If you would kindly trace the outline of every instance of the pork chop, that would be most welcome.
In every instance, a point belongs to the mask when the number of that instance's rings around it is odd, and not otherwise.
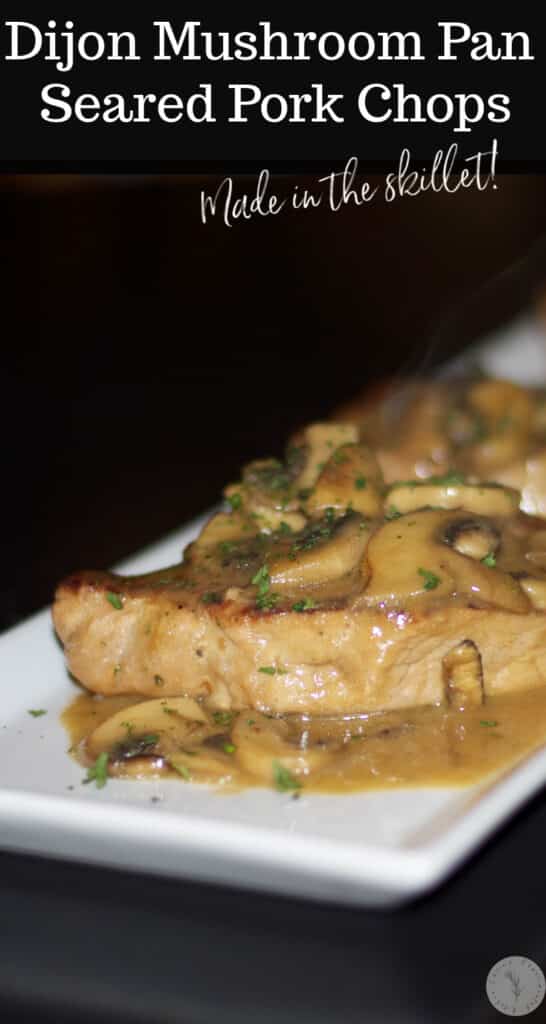
[[[349,424],[314,424],[301,435],[299,447],[290,450],[284,463],[268,460],[247,466],[240,481],[226,489],[229,508],[210,519],[179,565],[143,576],[124,577],[106,572],[78,572],[62,582],[57,591],[52,615],[71,673],[89,690],[106,695],[131,694],[149,697],[186,695],[201,698],[219,709],[253,708],[269,713],[351,714],[440,702],[484,700],[488,695],[546,683],[546,531],[542,521],[518,512],[518,493],[498,486],[451,483],[400,486],[385,492],[374,454],[355,440],[357,429]]]

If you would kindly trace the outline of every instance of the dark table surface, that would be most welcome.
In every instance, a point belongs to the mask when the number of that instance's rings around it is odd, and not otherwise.
[[[209,506],[244,459],[279,450],[279,438],[388,374],[434,365],[533,300],[535,282],[502,273],[546,228],[546,178],[506,178],[496,194],[425,197],[403,206],[267,225],[203,231],[196,214],[198,181],[6,180],[0,188],[0,204],[13,227],[6,267],[16,268],[18,331],[3,337],[4,499],[2,506],[5,569],[0,591],[0,628],[9,627],[50,600],[56,580],[77,566],[108,566]],[[0,1006],[5,1020],[299,1022],[485,1022],[500,1019],[485,998],[485,976],[496,959],[516,953],[546,965],[546,797],[538,797],[437,893],[403,909],[386,912],[352,910],[21,856],[0,854]],[[531,1019],[546,1020],[546,1003]]]

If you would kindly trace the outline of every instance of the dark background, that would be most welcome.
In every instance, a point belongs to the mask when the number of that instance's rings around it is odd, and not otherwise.
[[[329,413],[336,404],[388,374],[427,370],[533,300],[537,274],[505,272],[546,228],[546,176],[499,176],[497,191],[429,194],[387,205],[379,198],[365,208],[288,213],[226,228],[219,219],[202,226],[199,211],[200,189],[216,187],[220,178],[21,177],[0,179],[0,203],[9,229],[0,247],[7,285],[15,270],[15,290],[6,287],[6,312],[15,297],[16,319],[2,334],[5,573],[1,576],[0,625],[6,626],[48,602],[60,576],[80,567],[106,567],[206,509],[248,458],[280,452],[289,432],[302,423]],[[281,196],[306,180],[278,178],[273,185]],[[237,188],[253,191],[256,176],[237,180]]]
[[[287,432],[389,375],[430,369],[536,300],[538,269],[506,271],[546,229],[546,177],[500,177],[498,191],[429,196],[332,214],[324,210],[235,226],[199,224],[200,178],[25,177],[0,182],[0,207],[8,230],[1,246],[5,291],[2,361],[4,567],[0,619],[5,628],[50,600],[57,579],[77,566],[107,566],[207,508],[246,458],[280,451]],[[546,800],[541,796],[440,891],[405,910],[382,913],[324,906],[0,854],[0,1008],[6,1021],[43,1021],[262,1022],[406,1024],[465,1020],[488,1024],[500,1019],[483,995],[486,975],[495,960],[513,953],[532,957],[544,967],[546,910],[543,865],[546,834]],[[10,326],[8,312],[14,304],[17,319]],[[546,1020],[544,1007],[531,1019]],[[279,193],[293,183],[280,179]]]

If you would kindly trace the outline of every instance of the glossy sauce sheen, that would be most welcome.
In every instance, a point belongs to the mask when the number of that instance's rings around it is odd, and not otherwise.
[[[288,728],[288,739],[284,746],[293,757],[301,749],[309,752],[318,751],[322,761],[318,767],[296,775],[298,786],[276,787],[328,793],[411,786],[456,786],[474,783],[509,767],[546,742],[546,686],[521,693],[489,697],[484,705],[459,711],[442,706],[432,706],[366,716],[317,718],[301,716],[284,716]],[[252,757],[242,764],[241,749],[225,752],[232,744],[232,733],[239,716],[234,714],[231,722],[214,741],[222,767],[220,773],[199,770],[200,747],[196,746],[187,759],[187,777],[182,778],[167,767],[158,767],[158,758],[138,759],[139,771],[113,769],[115,774],[140,778],[175,777],[182,783],[207,782],[227,791],[254,786],[275,786],[276,781],[272,761],[271,778],[267,778],[267,743],[264,739],[265,769],[252,771]],[[99,724],[117,712],[135,705],[135,697],[104,698],[83,694],[75,699],[61,716],[70,737],[70,750],[83,765],[90,765],[85,748],[85,740]],[[238,714],[251,723],[258,767],[261,738],[260,720],[267,727],[264,717],[253,711],[243,711]]]

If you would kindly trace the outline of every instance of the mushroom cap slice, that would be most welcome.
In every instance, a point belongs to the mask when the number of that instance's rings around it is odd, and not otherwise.
[[[464,516],[437,510],[422,510],[415,514],[405,515],[382,526],[370,539],[365,556],[366,568],[371,575],[362,598],[369,604],[394,603],[429,593],[438,598],[457,595],[474,604],[481,603],[517,612],[527,612],[530,607],[529,601],[516,580],[508,573],[469,558],[452,549],[444,539],[455,528],[458,518],[464,522]]]
[[[92,761],[101,753],[108,752],[113,761],[126,759],[144,754],[166,756],[186,745],[196,746],[207,737],[223,731],[211,721],[194,698],[177,697],[168,699],[155,699],[144,701],[119,711],[103,722],[92,732],[87,741],[86,752]]]
[[[446,476],[446,482],[423,482],[413,481],[394,485],[387,490],[386,502],[387,506],[392,506],[402,514],[427,508],[451,510],[462,509],[476,514],[495,516],[511,516],[517,511],[520,499],[519,491],[489,483],[475,485],[457,481],[451,482],[450,478]]]
[[[270,718],[253,710],[252,717],[247,719],[244,715],[239,716],[232,733],[236,759],[241,768],[253,776],[270,784],[274,777],[274,762],[277,762],[296,776],[304,776],[325,766],[328,762],[334,749],[338,749],[341,743],[324,744],[311,747],[302,746],[290,741],[290,727],[286,719]]]
[[[380,515],[382,510],[382,501],[383,479],[377,460],[370,450],[364,444],[346,444],[337,448],[323,467],[316,483],[306,502],[306,508],[311,515],[323,513],[326,508],[345,509],[349,507],[365,516],[374,517]]]
[[[304,534],[298,538],[289,553],[271,561],[270,570],[271,585],[276,588],[315,586],[343,577],[358,567],[367,544],[370,528],[359,515],[350,514],[342,520],[323,526],[324,536],[320,536],[321,521],[310,529],[307,540]]]

